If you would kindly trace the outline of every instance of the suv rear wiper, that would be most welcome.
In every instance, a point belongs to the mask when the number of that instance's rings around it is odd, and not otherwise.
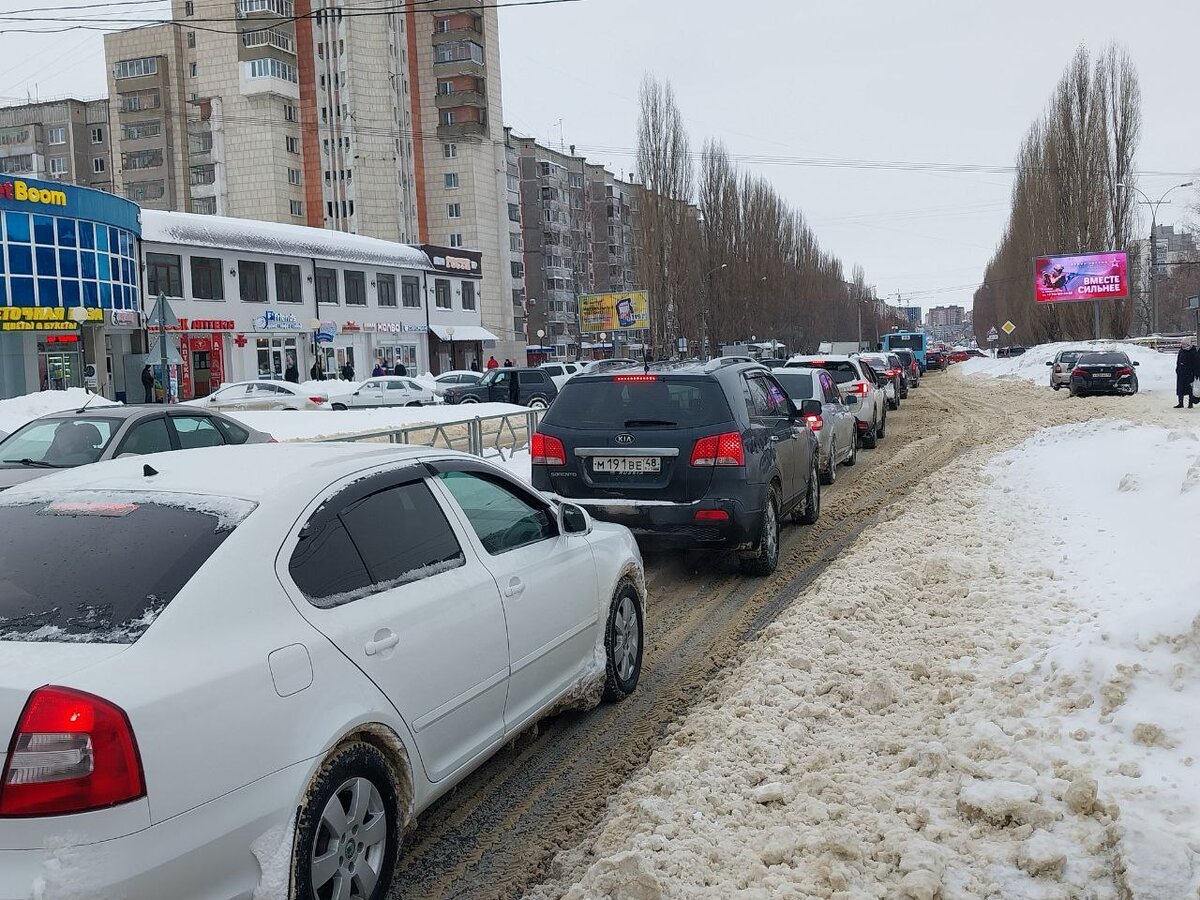
[[[66,468],[55,464],[43,461],[35,460],[29,458],[17,459],[6,459],[2,462],[9,464],[17,464],[29,467],[56,468]]]
[[[661,426],[675,426],[679,424],[673,421],[654,419],[631,419],[624,422],[624,428],[638,427]]]

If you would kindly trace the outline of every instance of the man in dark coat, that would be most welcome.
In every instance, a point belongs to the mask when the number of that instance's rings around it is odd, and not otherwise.
[[[298,384],[300,380],[300,375],[297,364],[295,359],[289,356],[287,363],[287,367],[284,374],[285,381],[292,383]]]
[[[141,374],[141,381],[144,391],[145,399],[145,403],[151,403],[155,402],[154,388],[155,386],[155,378],[149,365],[145,365]]]
[[[1193,344],[1191,338],[1184,338],[1178,354],[1176,367],[1178,403],[1175,408],[1183,408],[1185,396],[1188,401],[1188,408],[1194,407],[1197,399],[1193,392],[1193,381],[1200,377],[1200,352]]]

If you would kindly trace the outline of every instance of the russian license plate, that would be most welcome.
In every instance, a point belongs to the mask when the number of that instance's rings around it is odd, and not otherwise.
[[[598,456],[592,458],[592,469],[594,473],[619,474],[657,474],[661,472],[661,459],[657,457],[608,457]]]
[[[1103,379],[1112,378],[1111,373],[1097,372],[1092,373],[1092,378]]]

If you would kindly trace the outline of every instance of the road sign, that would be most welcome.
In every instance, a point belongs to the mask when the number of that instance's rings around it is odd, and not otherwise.
[[[1002,330],[1008,335],[1011,336],[1014,331],[1016,330],[1016,326],[1010,321],[1006,321],[1002,327],[1001,325]]]
[[[160,293],[152,310],[147,320],[147,327],[152,328],[169,328],[178,326],[179,321],[164,294]]]

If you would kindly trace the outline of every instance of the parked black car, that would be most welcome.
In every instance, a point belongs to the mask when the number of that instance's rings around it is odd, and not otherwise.
[[[1138,381],[1135,369],[1139,364],[1131,360],[1126,353],[1119,351],[1095,351],[1080,354],[1071,372],[1069,391],[1072,397],[1093,394],[1131,395],[1138,393]]]
[[[532,440],[533,485],[588,508],[597,518],[626,525],[638,536],[653,546],[722,548],[740,551],[743,571],[761,576],[773,572],[778,562],[780,520],[785,514],[806,525],[816,521],[820,512],[819,452],[817,438],[802,417],[821,413],[820,404],[811,400],[812,409],[796,406],[772,374],[761,365],[723,359],[701,363],[662,363],[595,375],[580,374],[571,379],[541,422]]]
[[[511,403],[536,408],[547,408],[559,393],[549,373],[541,368],[496,368],[488,371],[478,384],[466,384],[450,386],[444,390],[443,399],[448,404],[467,404],[489,402]]]
[[[926,353],[926,371],[939,370],[945,370],[948,366],[948,358],[947,354],[939,350],[928,350]]]

